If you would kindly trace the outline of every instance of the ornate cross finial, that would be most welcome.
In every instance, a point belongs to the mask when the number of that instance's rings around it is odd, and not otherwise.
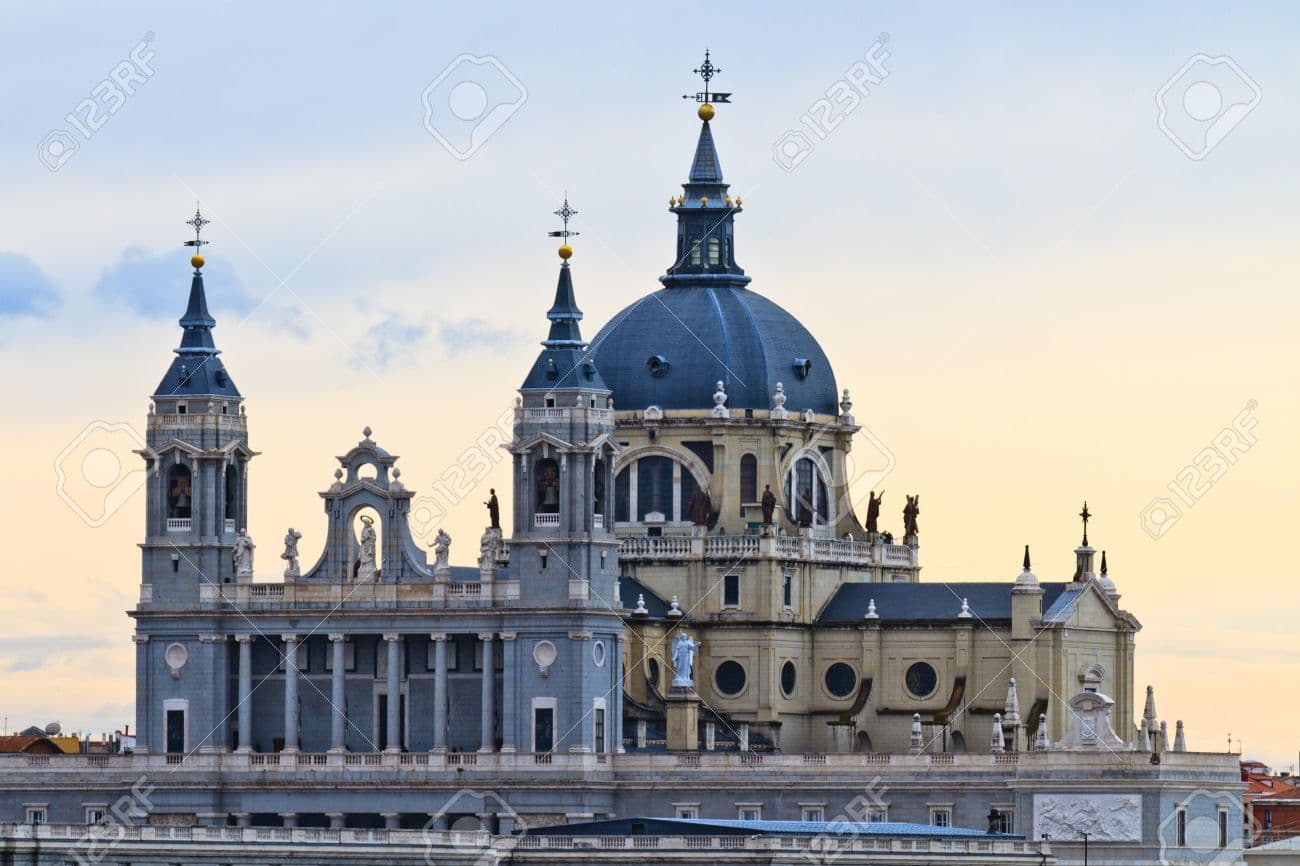
[[[730,103],[731,92],[724,93],[711,92],[709,88],[711,79],[716,75],[722,73],[721,69],[713,65],[710,58],[710,51],[706,49],[704,61],[701,65],[693,70],[694,74],[700,76],[704,83],[704,90],[693,94],[684,94],[683,99],[692,99],[700,103]]]
[[[1082,546],[1088,547],[1087,528],[1088,520],[1093,516],[1089,511],[1086,501],[1085,500],[1082,510],[1078,516],[1082,519],[1083,525],[1083,531]]]
[[[195,239],[184,242],[185,246],[195,247],[198,253],[200,247],[210,242],[201,238],[201,233],[203,228],[211,222],[203,217],[198,203],[196,203],[196,211],[194,217],[184,223],[193,227],[195,234]]]
[[[562,238],[566,241],[571,236],[577,236],[581,232],[574,231],[570,231],[567,227],[571,218],[580,213],[571,207],[568,200],[566,191],[564,197],[564,201],[561,208],[552,212],[562,220],[563,226],[561,230],[548,232],[548,236]]]

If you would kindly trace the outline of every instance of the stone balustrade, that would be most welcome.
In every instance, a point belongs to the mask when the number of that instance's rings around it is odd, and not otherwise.
[[[624,536],[621,540],[620,559],[626,561],[652,560],[659,561],[675,561],[695,559],[755,559],[759,558],[798,559],[830,564],[858,566],[889,566],[914,569],[918,564],[917,550],[905,545],[862,542],[839,539],[793,536],[765,538],[756,534],[699,536],[679,535],[651,536]]]
[[[230,605],[238,608],[259,607],[340,608],[344,609],[389,606],[404,608],[442,607],[460,602],[497,603],[519,599],[519,581],[452,582],[436,581],[406,583],[328,583],[306,582],[222,584],[206,583],[200,585],[200,604],[205,605]]]

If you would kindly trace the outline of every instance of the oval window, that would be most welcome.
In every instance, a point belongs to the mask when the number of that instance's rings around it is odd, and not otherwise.
[[[781,671],[781,687],[783,694],[787,697],[792,696],[795,690],[797,682],[797,670],[793,661],[787,660],[783,665]]]
[[[647,675],[649,680],[657,690],[659,688],[660,672],[660,667],[658,661],[654,658],[650,658],[647,663]]]
[[[747,677],[745,670],[741,664],[732,660],[728,660],[719,665],[715,673],[715,683],[719,693],[729,696],[734,696],[739,694],[744,690]]]
[[[603,667],[606,659],[606,649],[603,641],[596,641],[593,645],[592,651],[593,655],[593,661],[597,667]]]
[[[933,666],[925,662],[916,662],[909,667],[905,674],[905,685],[910,694],[918,698],[923,698],[933,694],[937,686],[938,676]]]
[[[828,692],[838,698],[844,698],[853,693],[856,683],[856,675],[854,669],[846,663],[838,662],[828,668],[825,675],[825,685]]]

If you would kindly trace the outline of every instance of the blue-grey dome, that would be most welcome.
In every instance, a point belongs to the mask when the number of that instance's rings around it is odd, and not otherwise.
[[[678,286],[657,291],[615,315],[591,343],[596,366],[612,393],[615,407],[627,411],[654,405],[664,409],[711,409],[714,404],[712,397],[717,380],[726,383],[729,409],[770,409],[777,382],[783,383],[787,399],[785,408],[794,414],[809,409],[820,414],[838,415],[838,391],[829,361],[813,336],[793,315],[757,293],[734,285]]]

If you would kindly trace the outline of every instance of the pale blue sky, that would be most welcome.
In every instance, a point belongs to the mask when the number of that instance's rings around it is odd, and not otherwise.
[[[123,609],[135,595],[140,502],[97,531],[77,523],[52,493],[53,457],[91,418],[141,423],[148,395],[167,365],[188,283],[185,221],[199,196],[210,216],[207,281],[227,366],[248,397],[257,448],[252,535],[273,539],[290,523],[305,528],[304,552],[320,542],[319,499],[333,463],[367,422],[404,461],[404,479],[423,488],[509,402],[540,337],[555,278],[551,215],[566,188],[578,209],[575,276],[587,334],[656,284],[674,249],[666,199],[684,179],[699,124],[683,100],[706,45],[723,71],[715,86],[736,93],[713,124],[725,174],[744,201],[736,254],[761,291],[797,314],[821,340],[856,410],[899,458],[891,492],[924,491],[928,579],[1013,578],[1026,540],[1045,579],[1068,577],[1079,498],[1092,502],[1127,604],[1143,621],[1137,679],[1156,683],[1163,713],[1186,718],[1193,746],[1217,747],[1231,729],[1261,758],[1292,763],[1297,696],[1271,694],[1298,674],[1292,639],[1300,582],[1289,540],[1299,517],[1295,332],[1300,132],[1300,9],[1220,4],[649,4],[215,3],[7,4],[0,15],[0,313],[1,399],[24,419],[0,433],[0,447],[24,455],[0,510],[0,525],[27,531],[0,569],[12,606],[0,612],[0,628],[49,654],[45,667],[0,648],[9,717],[105,729],[130,716],[131,660]],[[527,89],[527,101],[470,160],[454,160],[423,127],[422,91],[461,53],[496,56]],[[1262,100],[1203,161],[1190,160],[1157,127],[1155,94],[1192,55],[1230,56],[1262,90]],[[1140,531],[1138,512],[1250,398],[1260,403],[1260,446],[1158,542]],[[791,173],[774,163],[773,146],[884,32],[890,75]],[[154,74],[54,173],[38,158],[38,146],[148,33]],[[480,513],[451,516],[453,535],[474,537]],[[47,690],[91,667],[105,672],[78,689]],[[1209,645],[1224,647],[1190,674],[1185,659]],[[1206,696],[1203,676],[1238,690]]]

